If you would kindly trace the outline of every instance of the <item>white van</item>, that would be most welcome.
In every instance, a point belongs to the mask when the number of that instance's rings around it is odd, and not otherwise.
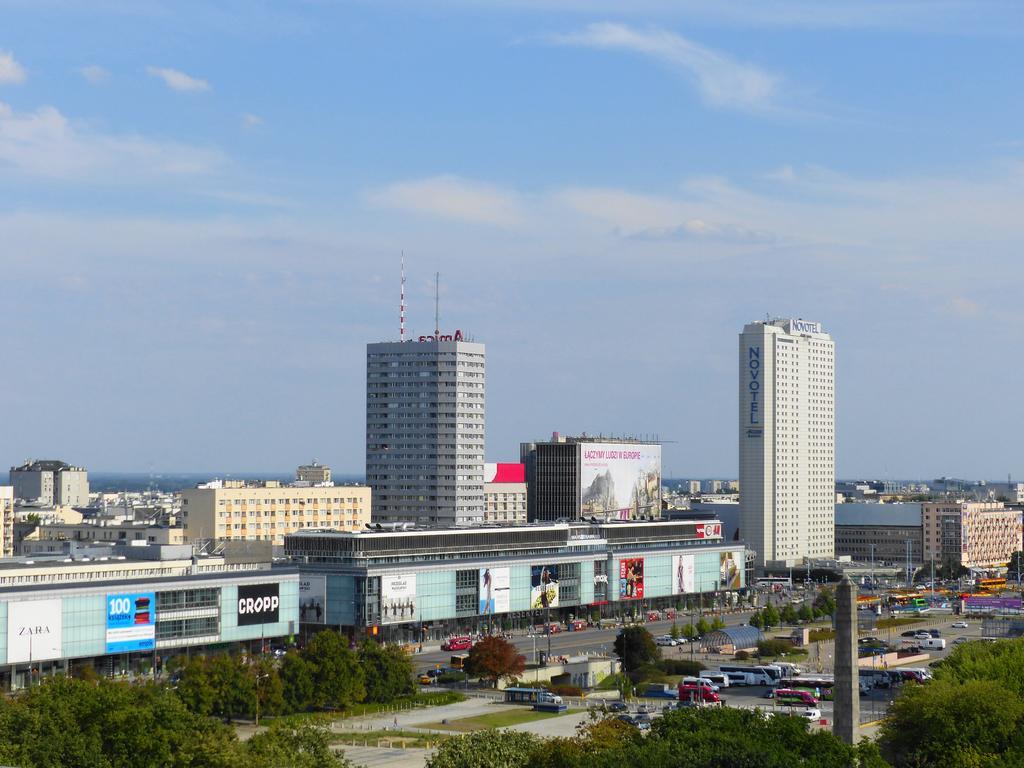
[[[681,682],[684,685],[694,685],[700,687],[710,688],[714,692],[718,692],[719,688],[718,684],[706,677],[684,677]]]
[[[920,647],[925,649],[938,650],[944,650],[946,647],[946,640],[943,638],[938,638],[930,637],[920,639]]]
[[[730,687],[741,686],[754,685],[755,683],[752,675],[742,672],[730,671],[725,673],[729,680]]]
[[[707,680],[721,688],[729,687],[731,682],[728,675],[725,673],[705,672],[702,679]]]

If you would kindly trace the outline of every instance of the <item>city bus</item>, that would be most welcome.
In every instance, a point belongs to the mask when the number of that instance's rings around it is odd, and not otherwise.
[[[782,678],[781,669],[770,665],[764,666],[734,665],[724,664],[719,667],[720,672],[728,675],[734,673],[740,673],[746,675],[750,685],[774,685]]]
[[[828,701],[833,699],[834,677],[814,675],[812,676],[803,676],[796,678],[783,678],[779,684],[781,689],[805,691],[822,700]]]
[[[775,698],[782,706],[800,706],[811,707],[815,706],[819,703],[819,699],[812,693],[805,690],[801,690],[784,688],[780,688],[775,691]]]
[[[976,581],[976,591],[981,592],[998,592],[1002,591],[1006,588],[1007,580],[1003,576],[1002,578],[978,578]]]

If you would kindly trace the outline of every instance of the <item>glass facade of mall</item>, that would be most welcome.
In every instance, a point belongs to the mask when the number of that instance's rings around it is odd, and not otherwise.
[[[285,548],[291,566],[299,566],[301,576],[300,607],[303,632],[314,631],[319,624],[342,629],[357,637],[366,634],[390,641],[437,640],[452,634],[482,632],[495,628],[518,629],[550,622],[567,622],[675,609],[697,594],[736,592],[746,586],[746,549],[741,542],[721,540],[721,523],[701,520],[578,524],[537,524],[528,526],[346,532],[306,531],[286,537]]]
[[[241,574],[237,572],[173,578],[143,578],[91,583],[80,586],[43,584],[0,591],[0,688],[23,688],[32,678],[70,671],[88,664],[104,675],[148,673],[169,657],[187,652],[193,648],[246,648],[297,634],[299,577],[295,569],[267,569]]]

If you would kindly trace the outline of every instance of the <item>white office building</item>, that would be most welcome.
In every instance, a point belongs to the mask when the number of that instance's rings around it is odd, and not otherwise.
[[[459,331],[455,335],[419,337],[419,341],[372,343],[367,345],[366,483],[372,488],[372,517],[374,522],[407,522],[430,526],[480,523],[484,516],[485,377],[485,344],[463,341]]]
[[[818,323],[795,319],[758,321],[745,326],[739,338],[739,434],[740,532],[749,549],[755,550],[758,566],[791,566],[805,559],[834,556],[834,342]]]

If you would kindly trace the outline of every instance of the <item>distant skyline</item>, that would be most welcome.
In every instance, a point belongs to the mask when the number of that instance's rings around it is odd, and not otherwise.
[[[1024,335],[1024,216],[1024,105],[1017,98],[1024,19],[1015,2],[735,0],[639,0],[625,9],[606,0],[383,0],[374,3],[117,0],[87,5],[64,0],[0,0],[0,324],[6,330],[0,380],[0,461],[5,469],[30,457],[59,458],[98,471],[181,472],[221,466],[245,474],[284,473],[315,456],[342,474],[363,473],[365,343],[398,338],[398,255],[407,255],[407,327],[412,337],[433,330],[433,275],[441,271],[441,327],[464,330],[488,345],[487,459],[517,460],[519,443],[552,433],[660,434],[666,477],[736,477],[736,347],[743,324],[767,316],[818,320],[836,341],[836,474],[841,478],[1021,477],[1016,352]]]

